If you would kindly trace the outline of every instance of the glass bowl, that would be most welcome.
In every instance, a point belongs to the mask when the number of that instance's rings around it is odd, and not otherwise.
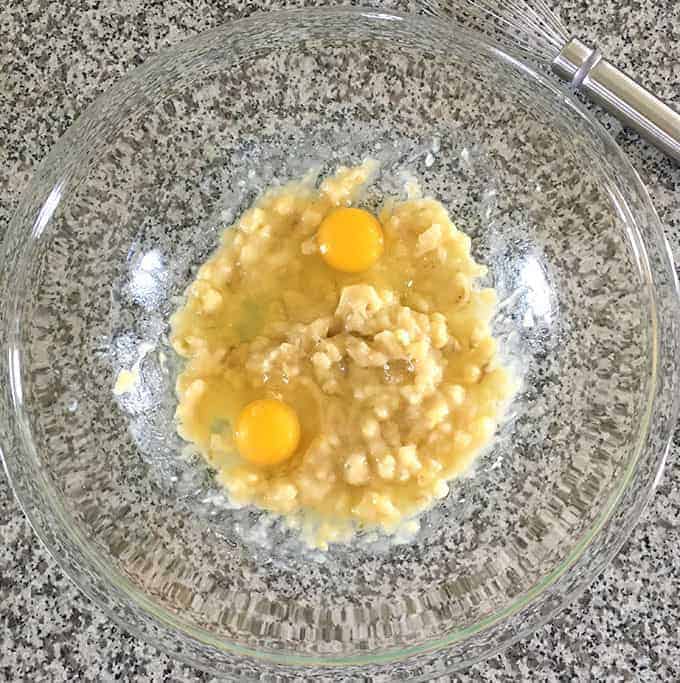
[[[66,572],[98,606],[130,631],[189,663],[241,680],[302,676],[388,680],[432,677],[487,657],[542,623],[586,587],[615,553],[644,509],[662,470],[678,407],[678,299],[674,270],[657,216],[639,179],[606,132],[564,91],[505,52],[449,23],[383,11],[332,9],[261,15],[210,31],[163,53],[129,74],[82,115],[37,171],[9,227],[2,257],[2,392],[0,423],[4,463],[14,490],[36,532]],[[396,193],[409,173],[445,204],[472,241],[502,299],[495,327],[523,385],[496,440],[469,474],[453,483],[448,497],[422,517],[419,534],[392,542],[370,538],[314,554],[269,516],[229,506],[200,463],[185,457],[172,423],[176,362],[167,344],[168,318],[198,266],[216,245],[219,232],[265,188],[300,176],[313,165],[324,171],[368,157],[382,161],[382,172],[371,191],[374,200]],[[133,392],[116,398],[112,390],[120,369],[133,369],[140,378]]]

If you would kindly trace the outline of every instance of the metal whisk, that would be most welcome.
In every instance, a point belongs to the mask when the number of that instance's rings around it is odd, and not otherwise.
[[[491,37],[497,42],[523,54],[530,59],[550,66],[551,70],[611,113],[673,159],[680,162],[680,115],[646,89],[606,60],[598,50],[589,47],[577,38],[571,36],[545,0],[421,0],[424,12],[436,15],[453,17],[459,23]]]

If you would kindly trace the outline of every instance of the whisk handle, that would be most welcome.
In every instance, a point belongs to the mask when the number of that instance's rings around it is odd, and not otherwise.
[[[590,48],[577,39],[572,39],[552,63],[553,71],[589,96],[589,98],[606,109],[625,124],[634,129],[644,138],[675,160],[680,162],[680,115],[654,95],[601,56],[599,52]]]

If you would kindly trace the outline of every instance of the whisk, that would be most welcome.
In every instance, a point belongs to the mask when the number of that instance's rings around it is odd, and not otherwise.
[[[680,115],[642,86],[605,59],[598,49],[593,49],[575,37],[571,37],[545,0],[423,0],[421,5],[426,13],[442,16],[452,16],[459,23],[483,33],[533,61],[549,65],[551,70],[611,113],[673,159],[680,162]]]

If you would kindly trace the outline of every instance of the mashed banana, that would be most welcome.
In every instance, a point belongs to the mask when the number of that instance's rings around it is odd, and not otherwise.
[[[221,246],[200,269],[187,294],[186,304],[172,317],[172,345],[187,362],[177,381],[179,434],[199,448],[234,503],[251,504],[284,516],[291,526],[300,527],[308,544],[325,549],[329,542],[348,541],[357,529],[378,528],[390,534],[448,492],[447,481],[464,471],[492,437],[502,411],[513,390],[509,372],[499,364],[490,322],[496,302],[495,290],[475,288],[475,280],[486,271],[470,257],[470,239],[455,227],[443,206],[431,197],[387,202],[378,215],[384,238],[377,261],[362,273],[342,272],[330,267],[319,252],[317,230],[333,208],[356,203],[375,170],[375,161],[342,169],[316,187],[312,178],[267,192],[222,238]],[[292,457],[267,468],[241,458],[235,444],[235,425],[244,406],[261,399],[277,399],[293,409],[299,420],[299,443]]]

